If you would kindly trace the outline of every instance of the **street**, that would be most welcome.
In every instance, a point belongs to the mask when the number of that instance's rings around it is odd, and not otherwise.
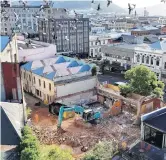
[[[118,73],[110,73],[108,74],[102,75],[98,75],[98,78],[99,82],[103,82],[107,81],[107,83],[111,83],[112,84],[116,82],[127,82],[127,80],[125,80],[124,76],[122,74]]]

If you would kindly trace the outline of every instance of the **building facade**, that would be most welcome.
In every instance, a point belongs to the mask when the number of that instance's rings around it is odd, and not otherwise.
[[[143,26],[145,27],[140,27],[136,29],[134,29],[131,31],[131,35],[138,36],[151,35],[149,34],[155,35],[159,35],[161,33],[161,29],[155,27],[149,26]]]
[[[1,46],[0,61],[1,62],[18,62],[18,53],[17,42],[16,35],[12,36],[0,36]]]
[[[7,14],[4,15],[9,17],[6,21],[3,17],[2,15],[1,20],[1,26],[0,31],[1,35],[8,35],[12,34],[12,32],[13,28],[16,32],[20,32],[37,33],[38,31],[38,18],[52,18],[50,17],[59,18],[63,18],[68,17],[68,16],[64,9],[58,8],[60,9],[54,8],[45,8],[45,10],[43,11],[38,11],[40,10],[40,6],[27,6],[25,10],[23,7],[24,6],[7,6],[3,8]],[[18,16],[19,20],[16,19],[15,12]]]
[[[21,77],[23,85],[24,90],[32,94],[40,99],[49,103],[60,100],[65,100],[70,102],[72,100],[77,100],[83,98],[88,98],[88,96],[93,96],[97,83],[97,79],[96,76],[92,76],[91,74],[91,70],[92,66],[88,64],[87,64],[83,61],[79,61],[73,58],[66,57],[62,56],[57,56],[57,57],[41,60],[30,62],[26,64],[21,67]]]
[[[108,44],[110,39],[112,38],[108,36],[107,37],[105,36],[90,36],[89,45],[90,48],[89,53],[89,57],[93,57],[91,58],[96,57],[100,57],[101,55],[101,47]]]
[[[129,19],[119,19],[114,21],[113,19],[111,23],[109,23],[108,27],[109,29],[122,30],[126,30],[124,31],[130,30],[136,26],[137,22],[137,21]]]
[[[135,47],[134,60],[134,66],[142,64],[148,67],[154,72],[156,73],[158,79],[163,81],[166,82],[166,79],[164,78],[166,74],[166,58],[165,54],[166,52],[166,48],[165,41],[160,41],[153,43],[153,44]]]
[[[47,21],[46,21],[43,19],[39,19],[39,37],[40,41],[56,44],[57,48],[57,52],[62,52],[69,51],[76,55],[83,58],[83,57],[87,57],[89,53],[89,19],[87,18],[80,18],[76,19],[72,18],[64,18],[62,19],[50,19]]]
[[[103,61],[105,59],[110,61],[111,66],[112,70],[116,69],[117,70],[126,70],[130,68],[131,68],[132,64],[133,64],[134,56],[134,52],[135,44],[131,44],[121,43],[119,44],[111,44],[106,46],[102,46],[101,53],[102,51],[102,57]]]

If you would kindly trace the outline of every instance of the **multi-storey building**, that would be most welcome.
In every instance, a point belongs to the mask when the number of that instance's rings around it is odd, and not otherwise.
[[[48,19],[47,21],[44,19],[39,19],[38,23],[39,29],[39,37],[40,41],[49,42],[47,43],[52,43],[56,44],[57,48],[57,52],[63,52],[68,51],[73,52],[73,54],[77,55],[80,57],[87,57],[89,53],[89,20],[88,18],[84,18],[77,17],[73,18],[65,18],[55,19],[57,18],[52,19]]]
[[[134,66],[142,64],[146,66],[152,70],[154,72],[155,72],[159,80],[161,80],[166,83],[166,40],[161,40],[163,41],[158,41],[154,43],[150,44],[144,44],[146,43],[138,44],[127,44],[125,43],[113,45],[112,44],[108,46],[102,46],[101,52],[103,53],[103,59],[106,59],[110,61],[112,68],[117,68],[118,65],[120,70],[120,68],[124,69],[127,69]]]
[[[111,21],[113,22],[109,23],[108,27],[109,29],[122,30],[126,30],[124,31],[129,30],[135,27],[137,23],[137,21],[136,20],[126,19],[116,19],[118,20],[113,20]]]
[[[149,26],[145,26],[143,27],[139,27],[135,29],[134,28],[131,32],[131,35],[138,36],[151,35],[149,34],[157,35],[158,34],[159,35],[161,31],[161,29],[155,27]]]
[[[91,57],[96,57],[101,56],[101,47],[108,44],[110,39],[111,39],[111,36],[98,36],[92,35],[94,36],[90,36],[89,41],[89,48],[90,46],[89,55]]]
[[[26,6],[25,10],[24,7],[19,5],[20,6],[7,6],[3,7],[5,16],[10,18],[4,19],[4,16],[1,17],[1,26],[0,31],[1,35],[10,35],[12,32],[14,28],[16,32],[24,32],[33,33],[37,33],[38,29],[38,24],[37,19],[40,17],[47,18],[51,17],[58,18],[62,18],[69,17],[64,9],[51,8],[47,7],[43,10],[45,11],[40,11],[40,6]],[[19,19],[17,21],[17,18],[15,14],[17,14]],[[2,8],[1,9],[2,11]]]
[[[145,65],[151,69],[151,70],[155,72],[158,78],[158,79],[162,80],[161,79],[165,82],[166,82],[166,55],[165,57],[166,51],[166,42],[164,39],[163,41],[159,41],[149,45],[139,46],[135,47],[134,59],[134,63],[133,66],[142,64]]]
[[[76,59],[62,56],[58,56],[56,57],[43,60],[38,60],[30,62],[29,62],[21,67],[21,76],[24,90],[31,93],[42,100],[51,103],[54,101],[63,100],[67,102],[71,102],[72,100],[87,99],[92,96],[95,92],[95,88],[97,84],[97,78],[96,76],[92,76],[91,70],[93,66],[93,65],[88,64],[83,61],[77,60]]]

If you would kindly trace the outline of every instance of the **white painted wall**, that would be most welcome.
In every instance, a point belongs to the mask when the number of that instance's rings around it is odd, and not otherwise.
[[[57,98],[60,97],[65,96],[79,92],[80,92],[92,89],[95,87],[96,87],[97,83],[97,79],[95,76],[89,79],[84,80],[76,82],[68,83],[61,85],[56,86]]]
[[[93,91],[89,91],[89,92],[78,94],[70,97],[64,98],[62,98],[62,99],[57,102],[59,102],[63,103],[63,102],[68,104],[72,104],[70,105],[82,102],[85,100],[87,101],[94,96],[94,95]]]
[[[19,60],[19,62],[39,60],[43,60],[51,57],[54,57],[57,52],[56,47],[56,45],[50,44],[44,47],[39,48],[31,49],[18,50]],[[39,44],[42,45],[44,44]],[[35,43],[36,45],[36,42]]]
[[[16,62],[18,62],[18,52],[17,45],[16,36],[13,36],[11,41],[10,41],[6,47],[0,54],[0,62],[15,62],[15,59],[14,55],[16,55]]]

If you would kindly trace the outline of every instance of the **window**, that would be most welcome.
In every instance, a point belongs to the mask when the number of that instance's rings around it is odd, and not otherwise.
[[[29,81],[31,81],[31,76],[29,74]]]
[[[164,64],[164,69],[166,69],[166,61]]]
[[[41,90],[40,92],[40,98],[41,96]]]
[[[147,56],[146,60],[146,64],[149,64],[149,56]]]
[[[103,40],[103,44],[105,44],[105,40]]]
[[[93,46],[93,40],[91,43],[91,46]]]
[[[101,48],[99,48],[99,52],[101,52]]]
[[[39,78],[39,86],[41,86],[41,80]]]
[[[137,62],[140,62],[140,55],[137,55]]]
[[[142,57],[142,63],[144,63],[144,54]]]
[[[39,96],[39,90],[36,89],[36,95]]]
[[[153,65],[153,57],[151,57],[151,65]]]
[[[157,66],[159,66],[160,62],[159,58],[157,58],[156,63]]]
[[[7,28],[5,28],[5,31],[7,31]]]
[[[45,84],[45,80],[43,83],[44,88],[46,88]]]
[[[51,92],[51,84],[49,82],[49,89]]]
[[[34,85],[35,83],[35,76],[34,78]]]

